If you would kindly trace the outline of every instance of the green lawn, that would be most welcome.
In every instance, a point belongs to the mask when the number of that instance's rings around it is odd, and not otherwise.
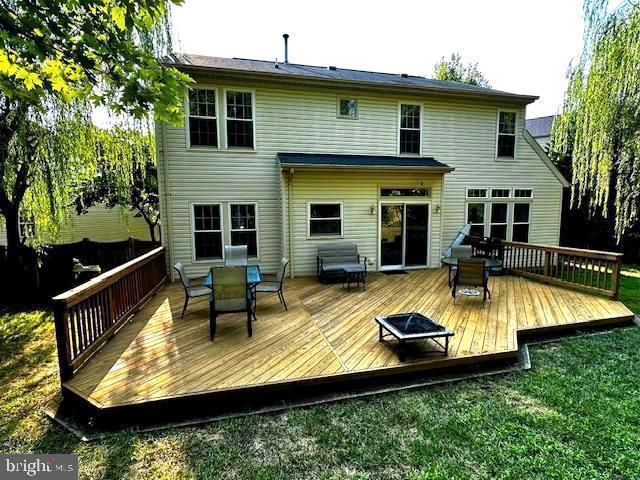
[[[150,434],[121,433],[99,442],[84,444],[43,417],[41,408],[58,389],[52,323],[47,313],[0,314],[0,452],[76,452],[80,455],[81,478],[283,478],[399,478],[434,479],[498,478],[627,479],[640,477],[640,329],[618,330],[603,335],[570,339],[532,349],[533,370],[504,376],[303,409],[275,415],[263,415]],[[622,284],[621,298],[636,312],[640,312],[640,269],[628,268]]]

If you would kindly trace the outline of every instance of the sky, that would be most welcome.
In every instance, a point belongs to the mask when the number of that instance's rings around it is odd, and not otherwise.
[[[521,94],[537,95],[541,98],[527,108],[527,118],[555,114],[560,109],[566,85],[567,68],[580,54],[583,28],[581,0],[508,0],[394,1],[326,0],[311,2],[299,1],[246,1],[186,0],[183,6],[176,8],[173,13],[175,51],[206,55],[282,61],[284,56],[282,33],[289,33],[289,62],[431,76],[433,65],[442,57],[458,51],[466,63],[476,63],[494,88]]]

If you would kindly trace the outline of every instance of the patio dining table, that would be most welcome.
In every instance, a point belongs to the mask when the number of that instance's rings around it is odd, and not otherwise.
[[[262,282],[262,276],[258,265],[247,265],[247,283],[249,288],[253,288],[258,284]],[[203,282],[203,285],[211,288],[215,279],[213,279],[210,271],[206,276]]]

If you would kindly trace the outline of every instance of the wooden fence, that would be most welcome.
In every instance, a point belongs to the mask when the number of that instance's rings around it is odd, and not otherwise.
[[[505,270],[517,275],[536,279],[552,284],[572,287],[613,298],[618,298],[623,254],[617,253],[534,244],[514,242],[503,242],[504,250],[503,260]]]
[[[61,380],[66,382],[101,347],[105,344],[126,321],[154,294],[160,289],[167,279],[164,247],[159,247],[120,266],[108,271],[81,285],[53,298],[56,337]]]

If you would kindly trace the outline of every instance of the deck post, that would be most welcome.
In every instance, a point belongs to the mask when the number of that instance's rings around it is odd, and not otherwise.
[[[71,365],[72,361],[70,347],[69,331],[66,325],[68,321],[68,310],[66,302],[60,301],[54,303],[54,318],[59,367],[61,383],[67,382],[73,375],[73,369]]]

